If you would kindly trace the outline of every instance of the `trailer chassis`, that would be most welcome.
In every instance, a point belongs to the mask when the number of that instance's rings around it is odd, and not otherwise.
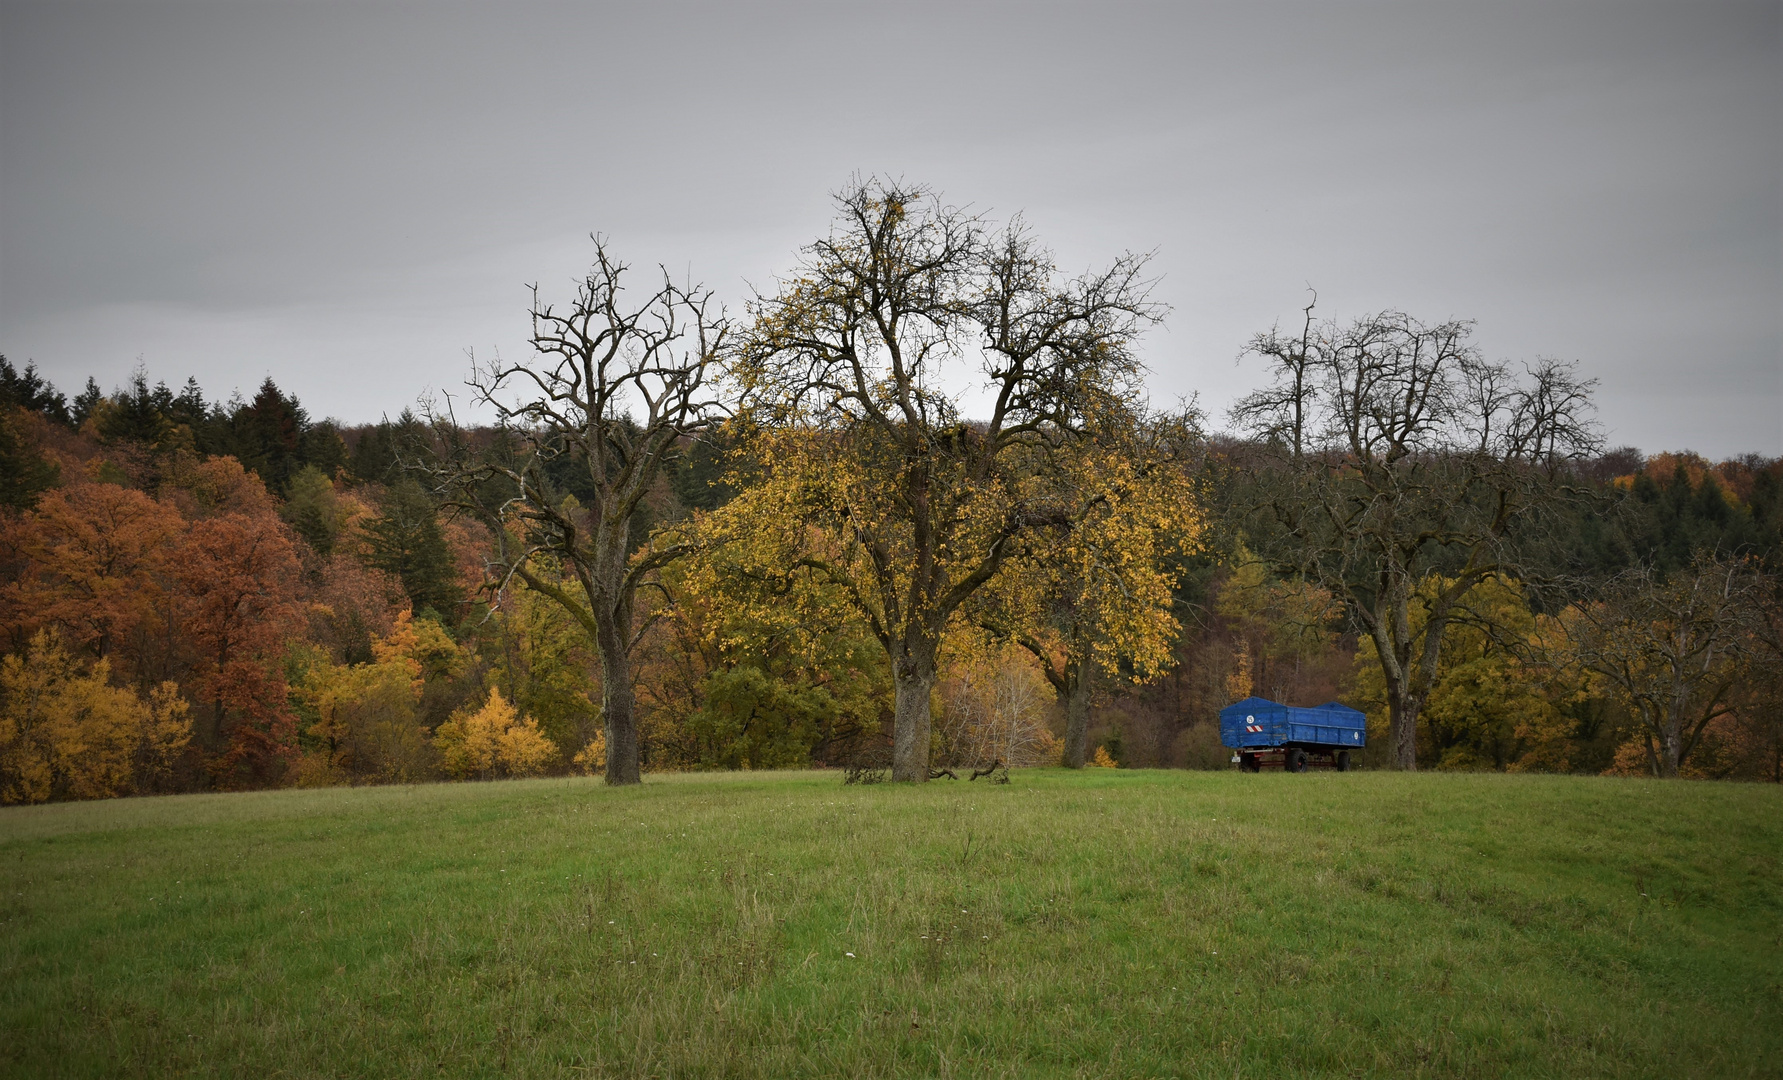
[[[1290,743],[1277,747],[1241,748],[1234,753],[1233,760],[1242,771],[1255,773],[1265,771],[1305,772],[1311,769],[1328,769],[1342,772],[1351,769],[1351,758],[1348,749]]]

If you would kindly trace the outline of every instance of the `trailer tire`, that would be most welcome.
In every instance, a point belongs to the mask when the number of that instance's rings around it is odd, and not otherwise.
[[[1242,754],[1240,766],[1242,772],[1253,773],[1260,773],[1260,764],[1256,755],[1252,754]]]
[[[1350,756],[1348,750],[1340,750],[1337,754],[1335,760],[1335,770],[1341,772],[1349,771],[1350,767]]]
[[[1307,756],[1304,750],[1296,748],[1287,751],[1285,762],[1286,771],[1296,773],[1303,773],[1307,771]]]

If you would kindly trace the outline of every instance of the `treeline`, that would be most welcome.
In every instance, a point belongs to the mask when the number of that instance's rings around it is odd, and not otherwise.
[[[3,534],[5,666],[0,678],[0,769],[7,801],[300,784],[370,783],[598,770],[603,764],[598,663],[581,627],[550,599],[520,586],[493,600],[481,592],[489,536],[473,522],[450,519],[420,483],[397,468],[400,446],[425,440],[426,426],[412,417],[361,428],[314,422],[269,380],[250,406],[287,422],[257,427],[213,406],[210,432],[278,432],[248,452],[265,474],[230,455],[202,455],[189,423],[139,377],[75,424],[33,372],[0,361],[9,513]],[[658,612],[638,655],[645,769],[789,767],[847,763],[889,728],[890,678],[866,631],[832,606],[751,614],[718,584],[719,570],[693,558],[664,575],[677,603]],[[1171,567],[1171,595],[1181,623],[1160,672],[1143,681],[1114,679],[1098,693],[1087,733],[1091,757],[1132,767],[1224,768],[1214,714],[1249,693],[1305,704],[1342,697],[1383,717],[1383,689],[1340,609],[1324,589],[1274,574],[1247,547],[1223,548],[1210,537]],[[1427,767],[1647,773],[1638,724],[1625,703],[1586,676],[1559,681],[1501,628],[1531,636],[1541,605],[1530,592],[1497,581],[1480,591],[1497,629],[1469,625],[1445,644],[1442,675],[1419,732],[1419,763]],[[1578,464],[1577,479],[1594,495],[1555,529],[1557,570],[1610,577],[1645,563],[1684,572],[1697,551],[1749,552],[1774,566],[1783,538],[1783,461],[1749,458],[1712,464],[1695,455],[1616,451]],[[1057,762],[1062,749],[1063,703],[1025,648],[979,639],[950,660],[934,706],[947,762]],[[1774,685],[1755,680],[1685,759],[1686,775],[1777,780],[1780,749]],[[652,499],[652,518],[672,523],[728,503],[726,439],[686,444]],[[1211,446],[1185,479],[1218,477],[1243,446]],[[803,623],[816,610],[833,625]]]
[[[994,763],[1226,768],[1215,713],[1251,693],[1301,705],[1341,698],[1370,712],[1372,765],[1783,780],[1783,691],[1777,582],[1783,551],[1783,460],[1602,450],[1589,421],[1589,387],[1560,364],[1518,373],[1480,358],[1463,323],[1428,326],[1391,312],[1252,341],[1273,381],[1236,408],[1218,437],[1196,413],[1155,414],[1143,406],[1133,342],[1157,315],[1136,258],[1067,282],[1019,227],[998,231],[925,193],[868,182],[840,197],[838,230],[742,325],[670,281],[627,307],[624,268],[604,251],[568,307],[535,306],[535,359],[478,369],[472,383],[500,422],[469,430],[428,414],[355,427],[313,417],[268,378],[250,400],[210,401],[191,379],[177,393],[141,372],[107,395],[91,379],[72,403],[34,371],[0,359],[0,800],[22,802],[160,792],[592,772],[622,784],[644,770],[849,766],[906,779]],[[933,377],[940,360],[976,364],[998,395],[990,417],[966,419]]]

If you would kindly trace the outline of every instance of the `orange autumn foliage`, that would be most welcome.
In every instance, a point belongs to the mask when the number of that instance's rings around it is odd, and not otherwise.
[[[283,523],[271,514],[229,513],[192,524],[180,555],[177,577],[181,586],[183,629],[194,654],[195,695],[208,703],[206,741],[223,750],[217,769],[226,785],[272,782],[295,757],[296,721],[288,701],[288,686],[277,664],[287,635],[298,629],[302,614],[297,595],[300,571],[295,545]]]
[[[177,507],[186,518],[195,519],[225,514],[238,514],[252,517],[276,513],[276,502],[257,475],[249,472],[234,457],[211,457],[201,459],[188,452],[180,452],[170,456],[163,469],[160,493],[162,500]]]
[[[56,627],[66,642],[103,658],[131,632],[151,618],[167,589],[165,573],[185,526],[177,512],[137,491],[106,483],[86,483],[44,493],[36,507],[6,528],[8,543],[22,564],[21,573],[5,587],[4,623],[16,650],[40,628]]]

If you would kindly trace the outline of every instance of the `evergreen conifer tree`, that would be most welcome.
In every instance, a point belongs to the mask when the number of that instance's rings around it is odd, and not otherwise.
[[[463,596],[433,501],[413,478],[405,477],[390,488],[383,501],[381,515],[363,527],[369,551],[366,563],[399,579],[416,612],[430,609],[449,620]]]

